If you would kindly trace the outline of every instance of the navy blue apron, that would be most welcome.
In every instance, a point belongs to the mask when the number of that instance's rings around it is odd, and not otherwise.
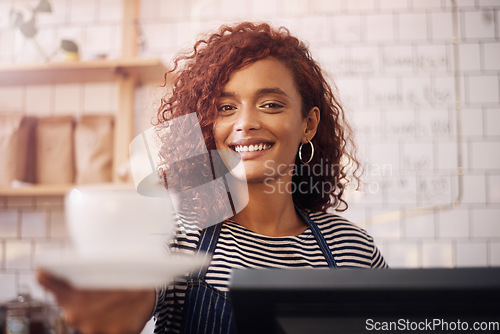
[[[236,333],[234,322],[232,316],[232,312],[229,292],[220,291],[206,283],[205,278],[207,267],[201,269],[188,280],[184,303],[184,307],[181,332],[185,334],[218,333]],[[198,252],[205,252],[209,256],[213,255],[222,226],[222,223],[203,229],[198,246]],[[321,232],[315,223],[311,221],[309,217],[300,210],[297,210],[302,219],[307,223],[318,243],[323,253],[330,268],[337,267],[334,258]]]

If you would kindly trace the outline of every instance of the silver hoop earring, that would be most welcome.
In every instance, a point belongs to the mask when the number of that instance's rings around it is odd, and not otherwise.
[[[310,157],[307,161],[303,161],[302,154],[302,148],[304,144],[302,143],[300,144],[299,149],[299,158],[302,163],[307,164],[313,159],[314,155],[314,147],[313,143],[309,140],[308,139],[308,144],[310,144],[311,148],[311,153]]]

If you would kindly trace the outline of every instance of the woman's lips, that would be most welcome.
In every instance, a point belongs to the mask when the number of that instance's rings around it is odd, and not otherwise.
[[[267,150],[267,149],[271,148],[272,145],[267,143],[259,143],[261,144],[245,145],[236,145],[234,148],[235,151],[239,153],[246,152],[251,152]]]
[[[232,150],[236,152],[240,155],[242,160],[246,160],[253,159],[265,154],[274,144],[267,142],[257,142],[250,144],[236,144],[230,146]]]

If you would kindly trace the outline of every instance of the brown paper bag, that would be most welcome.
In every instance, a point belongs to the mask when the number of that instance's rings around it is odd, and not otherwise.
[[[84,115],[77,121],[75,131],[75,151],[76,173],[76,183],[81,184],[111,182],[112,178],[113,146],[113,123],[114,119],[112,115]]]
[[[35,165],[35,156],[33,148],[34,127],[37,119],[30,117],[26,117],[22,115],[12,115],[2,114],[0,117],[0,187],[11,186],[12,181],[16,180],[24,182],[34,182],[34,177],[33,172]]]
[[[19,138],[19,131],[21,126],[23,115],[0,115],[0,187],[10,186],[12,181],[19,178],[19,174],[24,174],[24,166],[18,166]]]
[[[25,116],[21,124],[19,140],[19,148],[20,152],[18,160],[18,164],[21,166],[25,166],[25,171],[19,171],[24,173],[24,177],[20,176],[20,180],[24,182],[32,183],[36,182],[37,153],[36,152],[36,127],[38,123],[38,118],[31,116]]]
[[[40,118],[37,125],[36,137],[37,157],[36,179],[37,183],[46,184],[61,184],[74,182],[73,138],[73,116],[53,116]]]

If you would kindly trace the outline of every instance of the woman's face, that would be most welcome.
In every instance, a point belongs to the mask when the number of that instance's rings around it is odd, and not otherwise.
[[[291,174],[300,141],[307,142],[305,132],[307,127],[308,119],[302,117],[301,108],[301,97],[295,85],[292,73],[283,63],[273,57],[269,57],[258,61],[232,73],[217,102],[217,107],[219,115],[214,126],[214,133],[217,150],[231,150],[239,153],[245,169],[235,168],[232,172],[237,178],[245,179],[249,182],[264,182],[268,179],[275,179],[280,176]]]

